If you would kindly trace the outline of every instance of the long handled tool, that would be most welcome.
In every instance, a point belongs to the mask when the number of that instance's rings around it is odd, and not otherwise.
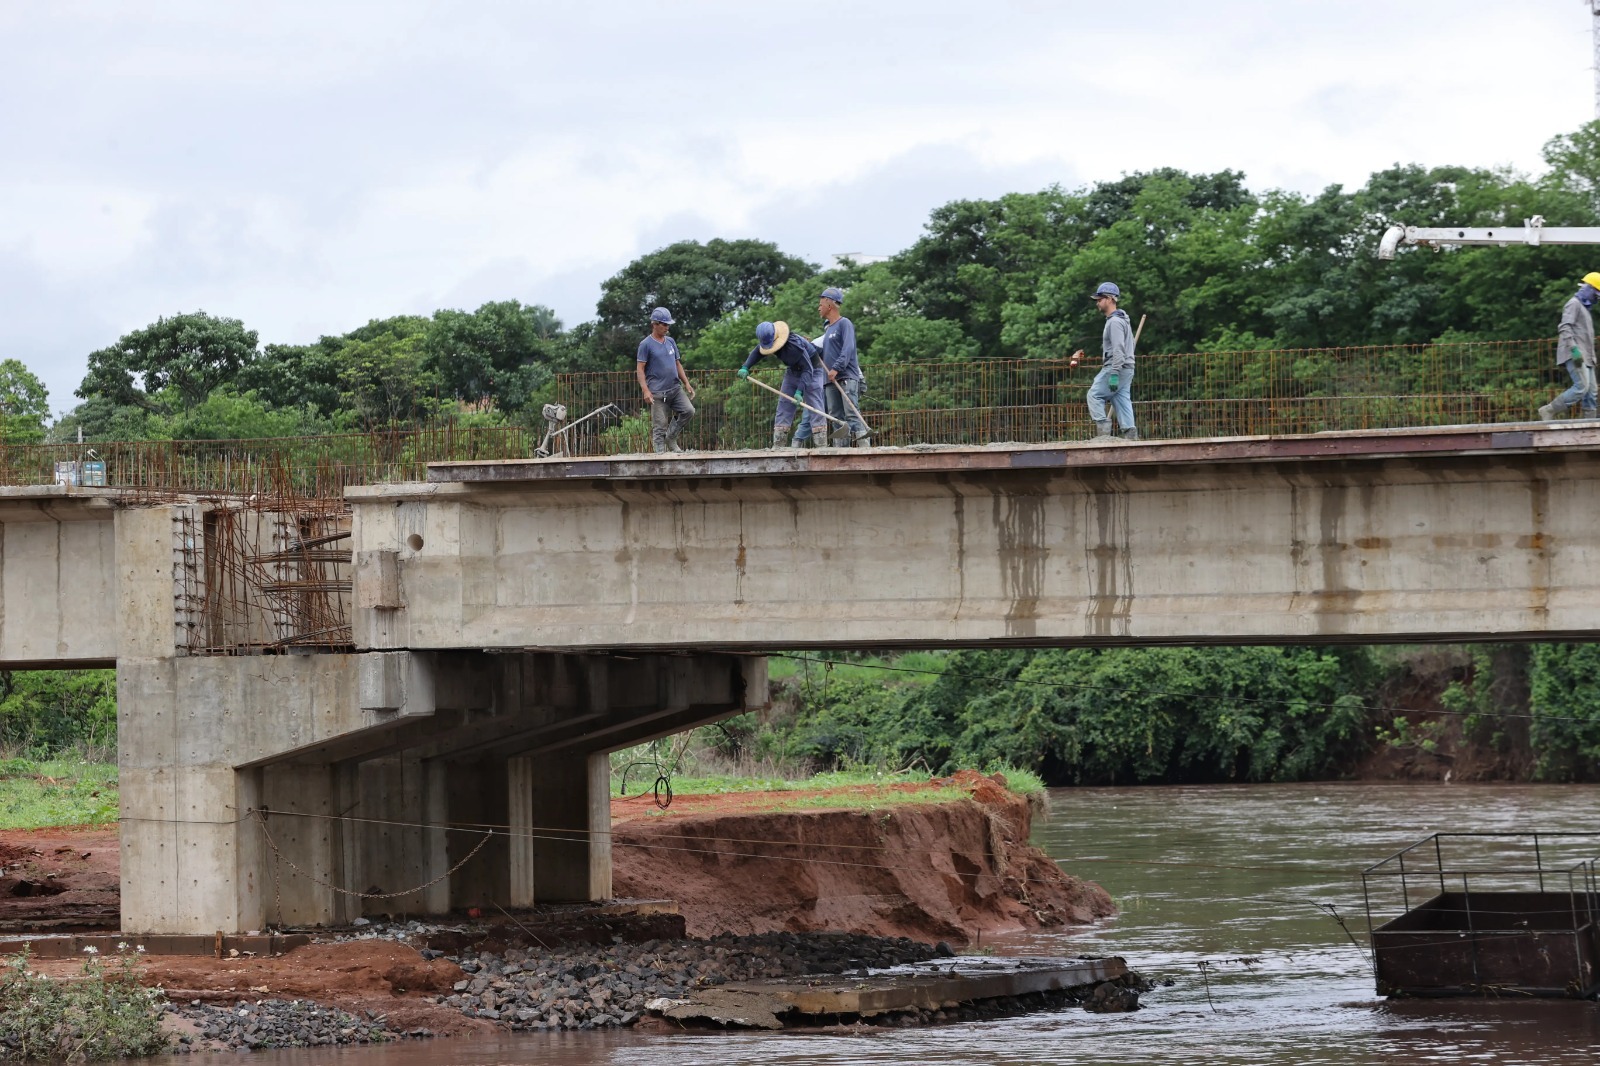
[[[1135,331],[1133,342],[1135,349],[1137,349],[1137,345],[1143,329],[1147,316],[1146,314],[1142,314]],[[1083,353],[1081,348],[1070,357],[1068,364],[1069,372],[1077,367],[1081,360]]]
[[[871,427],[866,423],[863,415],[848,393],[837,381],[828,382],[840,392],[845,406],[861,423],[865,427],[868,437],[872,432]]]
[[[838,425],[848,427],[848,423],[814,407],[797,398],[785,396],[780,390],[769,385],[752,376],[745,379],[749,382],[777,395],[781,398],[786,398],[800,407]]]

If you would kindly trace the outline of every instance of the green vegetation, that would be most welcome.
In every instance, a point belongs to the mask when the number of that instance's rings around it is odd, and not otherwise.
[[[160,1028],[162,992],[139,985],[131,954],[104,962],[91,956],[77,979],[67,980],[45,978],[29,970],[29,956],[24,954],[0,961],[0,1060],[70,1062],[157,1054],[167,1049],[168,1039]]]
[[[819,653],[771,659],[776,705],[764,718],[749,713],[684,735],[670,749],[652,745],[613,757],[617,773],[630,764],[629,794],[647,791],[660,772],[670,772],[675,793],[826,786],[825,782],[937,776],[965,767],[1001,771],[1020,792],[1046,785],[1300,781],[1343,777],[1384,744],[1438,755],[1475,752],[1495,776],[1546,781],[1600,781],[1600,645],[1483,645],[1415,648],[1181,648],[918,652],[894,658]]]
[[[117,822],[119,812],[117,770],[114,765],[65,759],[38,761],[23,759],[2,759],[0,763],[0,829],[23,829],[62,825],[107,824]]]
[[[1536,213],[1555,226],[1600,224],[1600,122],[1548,142],[1543,173],[1400,164],[1374,174],[1357,190],[1332,186],[1314,195],[1251,188],[1236,170],[1197,175],[1166,167],[1074,189],[1055,187],[933,207],[920,239],[883,262],[821,270],[760,239],[681,241],[642,255],[600,285],[593,319],[568,328],[545,306],[513,299],[378,320],[307,343],[265,342],[240,320],[198,312],[169,314],[90,353],[77,408],[48,429],[50,440],[70,441],[81,428],[88,440],[280,437],[466,420],[475,425],[532,424],[560,372],[628,371],[650,307],[668,306],[690,370],[736,366],[749,350],[759,318],[784,318],[802,332],[817,330],[816,297],[824,285],[844,286],[865,365],[1048,358],[1096,341],[1103,323],[1083,295],[1107,277],[1121,284],[1129,308],[1150,318],[1140,346],[1147,353],[1243,351],[1544,337],[1589,263],[1585,249],[1555,246],[1403,251],[1393,263],[1372,254],[1386,224],[1513,226]],[[1310,352],[1298,362],[1242,364],[1225,376],[1197,375],[1168,399],[1209,399],[1220,389],[1275,395],[1328,374]],[[0,362],[0,438],[14,445],[44,437],[50,402],[37,378],[15,360]],[[1394,378],[1396,395],[1422,387],[1413,359],[1375,353],[1370,371]],[[1451,387],[1482,393],[1511,388],[1464,365],[1452,371]],[[930,381],[901,400],[920,407],[953,405],[948,383]],[[1523,384],[1555,381],[1553,366],[1529,366]],[[731,415],[749,396],[729,397]]]
[[[800,777],[722,774],[669,775],[674,795],[714,795],[765,792],[821,791],[849,788],[880,789],[902,783],[926,783],[930,776],[920,772],[853,769],[820,772]],[[614,797],[647,793],[653,789],[656,777],[665,772],[667,767],[653,762],[652,744],[613,754],[611,792]],[[1046,786],[1042,779],[1030,771],[1006,767],[1000,769],[1012,791],[1025,795],[1041,794]],[[630,773],[627,793],[622,790],[621,767],[642,765],[647,769]],[[698,767],[708,762],[708,752],[701,750],[693,755],[689,766]],[[706,727],[694,736],[703,743],[711,738],[711,727]]]

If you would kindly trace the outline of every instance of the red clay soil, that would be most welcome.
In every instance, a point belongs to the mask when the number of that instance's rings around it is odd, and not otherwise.
[[[0,936],[24,933],[79,932],[116,929],[119,921],[120,857],[116,825],[0,831]]]
[[[370,1010],[386,1015],[389,1027],[402,1030],[425,1028],[442,1035],[498,1032],[490,1021],[463,1016],[458,1010],[431,1002],[427,997],[444,992],[465,976],[457,965],[442,959],[426,960],[412,947],[391,940],[373,939],[302,946],[280,956],[217,959],[206,956],[144,956],[138,960],[144,983],[163,986],[170,1000],[184,1002],[197,999],[212,1003],[231,1003],[241,999],[308,999],[351,1012]],[[78,973],[83,964],[77,960],[36,959],[30,967],[46,974],[65,976]]]
[[[1043,852],[1027,843],[1032,813],[1026,799],[1005,789],[1003,780],[965,771],[952,778],[894,787],[911,793],[955,785],[969,792],[969,800],[928,804],[902,803],[874,809],[771,810],[783,793],[680,797],[663,813],[650,797],[613,801],[614,890],[619,897],[676,899],[691,935],[824,930],[967,943],[979,935],[1087,922],[1116,912],[1109,895],[1097,885],[1067,875]],[[842,805],[859,789],[843,789]]]
[[[836,809],[772,810],[773,805],[818,793],[775,793],[680,797],[663,813],[648,799],[613,802],[615,891],[619,897],[675,899],[693,936],[778,930],[854,932],[966,943],[981,934],[1084,922],[1115,913],[1109,896],[1098,886],[1064,874],[1044,853],[1028,845],[1030,805],[994,779],[966,771],[955,778],[893,788],[913,793],[956,784],[971,797],[957,802],[903,803],[872,809],[845,806]],[[142,957],[140,969],[178,1001],[232,1002],[237,999],[304,998],[346,1009],[383,1012],[395,1029],[428,1028],[441,1035],[494,1031],[491,1024],[427,1000],[463,977],[458,967],[444,960],[425,961],[412,947],[383,939],[308,945],[276,958]],[[0,895],[0,928],[13,933],[117,928],[118,855],[116,827],[0,832],[0,878],[45,882],[64,891],[46,895]],[[80,960],[34,960],[35,969],[65,975],[79,971]]]

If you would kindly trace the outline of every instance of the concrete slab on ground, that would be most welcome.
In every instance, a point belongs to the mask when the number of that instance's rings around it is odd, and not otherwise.
[[[1083,959],[1036,957],[1004,958],[960,956],[859,974],[817,975],[798,980],[780,979],[733,983],[697,991],[685,999],[653,1001],[648,1008],[677,1021],[704,1021],[752,1028],[781,1029],[784,1014],[814,1018],[841,1015],[868,1017],[898,1011],[939,1009],[983,1000],[1078,988],[1120,978],[1129,972],[1122,957]]]

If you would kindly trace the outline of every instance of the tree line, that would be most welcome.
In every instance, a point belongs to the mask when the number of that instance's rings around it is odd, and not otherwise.
[[[1250,189],[1238,171],[1196,174],[1166,167],[1070,190],[1057,186],[934,207],[918,240],[883,263],[818,266],[760,240],[682,241],[642,256],[602,283],[593,319],[568,327],[546,305],[514,299],[379,320],[307,343],[263,342],[242,320],[199,311],[170,314],[91,353],[74,409],[52,422],[46,389],[18,359],[0,359],[0,442],[210,439],[292,436],[452,421],[483,426],[533,421],[559,373],[628,370],[651,307],[669,306],[689,368],[734,368],[752,345],[754,321],[771,317],[814,328],[816,295],[827,284],[844,287],[865,363],[1045,359],[1097,341],[1101,322],[1085,296],[1100,280],[1116,280],[1133,312],[1151,316],[1140,349],[1165,353],[1528,338],[1552,335],[1559,310],[1600,250],[1553,247],[1407,249],[1392,263],[1375,259],[1376,242],[1388,224],[1508,226],[1540,214],[1552,225],[1600,225],[1600,122],[1548,142],[1540,174],[1458,166],[1393,165],[1354,190],[1332,185],[1316,194]],[[1372,651],[1248,648],[955,652],[951,677],[926,685],[842,684],[809,699],[801,714],[765,740],[825,764],[865,758],[923,762],[933,769],[998,761],[1039,768],[1051,782],[1299,779],[1343,772],[1380,727],[1397,742],[1426,743],[1372,709],[1385,673],[1373,667]],[[1520,660],[1528,712],[1542,717],[1520,742],[1530,746],[1533,774],[1557,780],[1600,778],[1600,702],[1591,691],[1595,645],[1546,645]],[[103,739],[114,706],[109,675],[15,675],[0,683],[0,746],[46,749]],[[1454,698],[1484,725],[1483,744],[1508,743],[1471,675],[1455,683]]]
[[[827,284],[845,288],[864,363],[1049,358],[1096,341],[1100,323],[1085,296],[1100,280],[1116,279],[1134,312],[1149,315],[1143,352],[1200,352],[1540,337],[1552,334],[1560,306],[1597,254],[1582,247],[1407,249],[1392,263],[1375,259],[1376,242],[1388,224],[1506,226],[1540,214],[1552,225],[1600,225],[1600,122],[1549,141],[1541,174],[1459,166],[1394,165],[1352,190],[1334,184],[1316,194],[1250,189],[1237,171],[1198,174],[1167,167],[1071,190],[1058,186],[935,207],[917,241],[882,263],[839,263],[824,269],[758,239],[682,241],[643,255],[602,283],[593,319],[568,328],[547,305],[509,297],[476,308],[383,318],[309,343],[265,342],[241,320],[200,311],[170,314],[91,353],[76,407],[52,424],[48,397],[36,376],[16,360],[0,360],[0,441],[158,439],[294,436],[454,420],[489,425],[533,420],[561,372],[628,370],[651,307],[668,306],[690,369],[737,366],[752,343],[754,320],[767,316],[814,329],[816,294]]]

